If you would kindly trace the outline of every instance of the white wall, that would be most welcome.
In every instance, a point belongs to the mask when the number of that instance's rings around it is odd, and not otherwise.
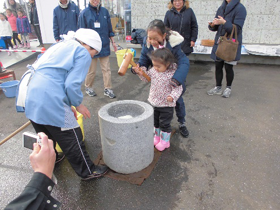
[[[241,2],[246,8],[247,12],[247,16],[243,30],[243,42],[249,44],[280,44],[280,0],[241,0]],[[164,19],[164,16],[168,8],[167,7],[169,0],[132,0],[132,28],[141,28],[146,29],[150,21],[154,19]],[[208,30],[208,20],[212,20],[218,8],[221,4],[223,0],[190,0],[190,6],[195,12],[199,28],[198,39],[214,39],[215,33]]]

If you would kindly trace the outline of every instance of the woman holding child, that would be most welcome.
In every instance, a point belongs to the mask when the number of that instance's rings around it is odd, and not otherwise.
[[[144,67],[148,68],[153,65],[151,58],[149,56],[151,52],[157,49],[164,47],[170,50],[173,55],[177,61],[178,67],[171,80],[170,79],[170,84],[175,87],[182,85],[183,89],[183,94],[186,90],[185,83],[186,77],[188,73],[189,69],[189,60],[181,49],[181,44],[185,39],[177,32],[168,30],[165,26],[163,21],[155,19],[151,22],[148,27],[147,32],[147,37],[144,41],[141,53],[138,64],[138,67]],[[176,102],[176,106],[175,108],[178,119],[179,125],[179,130],[183,137],[188,137],[189,133],[185,124],[185,118],[186,114],[185,109],[185,105],[182,96],[182,94]]]

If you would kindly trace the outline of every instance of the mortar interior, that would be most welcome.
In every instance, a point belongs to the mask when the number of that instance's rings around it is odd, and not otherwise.
[[[141,106],[137,104],[116,104],[108,109],[108,114],[113,117],[117,118],[129,115],[133,117],[134,118],[138,116],[139,116],[144,113],[145,109]]]

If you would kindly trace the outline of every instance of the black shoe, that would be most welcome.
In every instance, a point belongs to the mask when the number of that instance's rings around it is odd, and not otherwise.
[[[107,166],[103,165],[97,165],[96,164],[95,169],[92,174],[88,175],[86,178],[82,178],[83,181],[89,180],[91,179],[100,177],[104,175],[108,172],[109,168]]]
[[[189,132],[187,128],[184,124],[182,124],[179,126],[179,130],[181,134],[184,138],[187,138],[189,136]]]
[[[61,152],[60,154],[59,152],[56,158],[55,164],[56,164],[62,161],[65,157],[64,153]]]

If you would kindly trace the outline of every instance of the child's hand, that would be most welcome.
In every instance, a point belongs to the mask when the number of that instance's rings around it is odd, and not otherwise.
[[[168,102],[173,102],[173,98],[170,96],[168,96],[167,99]]]
[[[143,75],[143,71],[142,70],[139,66],[139,65],[138,63],[136,67],[132,67],[132,68],[135,72],[136,73],[142,76]]]

